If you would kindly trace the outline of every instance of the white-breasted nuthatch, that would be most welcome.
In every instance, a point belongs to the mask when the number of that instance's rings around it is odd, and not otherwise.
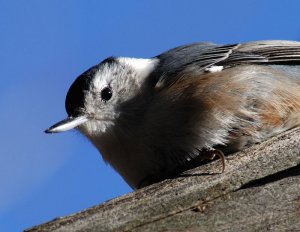
[[[203,159],[220,150],[219,154],[234,152],[294,127],[300,125],[300,42],[286,41],[259,41],[255,42],[222,46],[209,43],[198,43],[177,47],[150,59],[122,58],[108,58],[81,74],[71,86],[66,97],[66,108],[68,118],[47,129],[47,133],[60,132],[76,128],[93,142],[107,162],[114,167],[131,187],[138,188],[166,178],[176,170],[198,158]]]

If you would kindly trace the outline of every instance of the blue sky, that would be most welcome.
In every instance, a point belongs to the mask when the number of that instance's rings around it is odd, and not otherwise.
[[[117,173],[105,164],[98,152],[85,138],[75,131],[52,135],[43,134],[45,128],[66,117],[64,106],[65,95],[70,85],[79,74],[108,56],[151,57],[175,46],[198,41],[209,41],[217,43],[231,43],[256,40],[275,39],[300,40],[300,23],[299,19],[300,1],[269,1],[263,0],[191,1],[159,0],[137,1],[56,0],[50,1],[8,1],[0,0],[0,64],[1,68],[0,87],[0,120],[1,124],[0,143],[0,231],[18,231],[60,216],[68,215],[126,193],[132,191]]]

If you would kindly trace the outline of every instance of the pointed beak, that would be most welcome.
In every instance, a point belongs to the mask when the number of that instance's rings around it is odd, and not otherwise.
[[[83,115],[79,115],[81,116],[71,117],[69,117],[57,123],[45,130],[45,133],[57,133],[67,131],[75,128],[80,125],[81,125],[89,120],[87,116]]]

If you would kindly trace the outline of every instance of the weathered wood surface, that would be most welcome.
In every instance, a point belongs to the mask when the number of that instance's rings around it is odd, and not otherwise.
[[[81,231],[195,231],[300,231],[300,127],[271,139],[263,143],[227,157],[226,171],[220,175],[220,161],[215,161],[206,165],[187,171],[175,178],[166,180],[85,210],[79,213],[54,220],[27,230],[31,232],[40,231],[54,231],[58,232]]]

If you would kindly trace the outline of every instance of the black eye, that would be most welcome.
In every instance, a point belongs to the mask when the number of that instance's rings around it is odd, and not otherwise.
[[[112,89],[110,87],[106,87],[102,89],[101,92],[101,99],[105,102],[111,99],[111,98],[113,94]]]

